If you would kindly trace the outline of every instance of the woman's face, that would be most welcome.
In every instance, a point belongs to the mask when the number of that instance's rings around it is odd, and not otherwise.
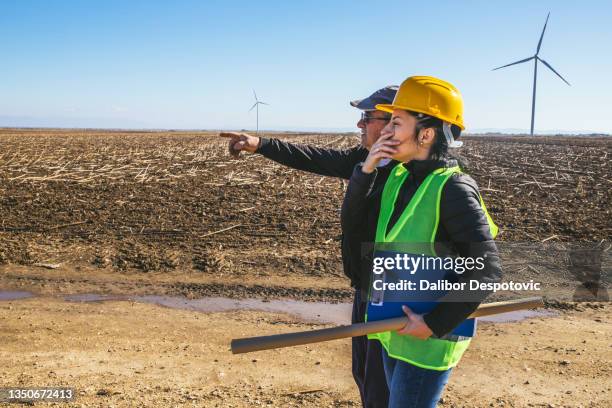
[[[401,142],[396,146],[397,152],[391,157],[395,160],[402,162],[407,162],[415,158],[419,151],[417,139],[415,132],[416,129],[417,119],[404,110],[397,109],[393,111],[392,118],[385,128],[382,130],[381,135],[392,135],[391,140],[395,140]]]

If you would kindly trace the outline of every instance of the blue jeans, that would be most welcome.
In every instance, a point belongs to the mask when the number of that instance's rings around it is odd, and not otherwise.
[[[430,370],[421,368],[391,357],[387,353],[384,347],[382,351],[385,374],[390,393],[389,398],[389,408],[435,408],[438,402],[452,370],[452,368],[445,371]]]

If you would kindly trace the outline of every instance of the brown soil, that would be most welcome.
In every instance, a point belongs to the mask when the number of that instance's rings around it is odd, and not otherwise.
[[[310,329],[319,325],[300,323],[290,316],[248,311],[206,314],[128,302],[73,303],[51,298],[33,298],[24,300],[0,302],[0,320],[2,327],[0,361],[0,386],[67,386],[75,388],[79,398],[73,403],[60,406],[91,407],[180,406],[235,407],[269,406],[276,407],[347,407],[360,405],[350,372],[350,342],[346,340],[233,356],[227,347],[232,338]],[[578,312],[566,312],[556,317],[530,319],[518,323],[482,324],[477,337],[452,376],[441,405],[445,407],[609,407],[612,403],[610,377],[612,370],[610,354],[612,325],[610,305]]]
[[[253,155],[237,161],[226,158],[225,142],[206,132],[122,132],[19,130],[0,129],[0,289],[27,290],[53,296],[64,293],[166,294],[186,296],[281,297],[309,300],[348,301],[352,293],[342,273],[339,246],[339,207],[347,182],[296,172]],[[312,328],[290,317],[249,311],[204,314],[122,302],[94,304],[67,303],[51,297],[0,303],[1,335],[0,386],[70,384],[82,392],[75,406],[255,406],[358,406],[356,392],[350,374],[350,346],[344,341],[233,357],[226,349],[232,337]],[[463,154],[469,160],[468,171],[478,182],[491,215],[501,227],[500,241],[596,242],[610,237],[611,160],[612,141],[608,138],[467,137]],[[558,317],[484,327],[454,375],[444,398],[444,406],[610,406],[611,336],[610,307],[566,311]],[[294,141],[341,147],[351,147],[357,140],[351,135],[279,135]],[[509,263],[507,270],[523,271],[527,268]]]
[[[238,160],[228,160],[225,142],[211,134],[176,132],[163,133],[0,130],[0,214],[0,263],[34,264],[38,262],[82,264],[117,270],[164,271],[190,271],[206,280],[213,276],[261,276],[280,281],[299,275],[329,279],[342,278],[338,241],[340,233],[338,212],[346,183],[340,180],[297,172],[273,163],[257,155]],[[612,194],[612,142],[609,138],[499,138],[469,137],[462,153],[469,162],[468,171],[478,182],[490,212],[501,228],[500,241],[599,241],[612,235],[610,205]],[[323,135],[297,136],[283,135],[292,141],[346,147],[354,145],[356,137]]]

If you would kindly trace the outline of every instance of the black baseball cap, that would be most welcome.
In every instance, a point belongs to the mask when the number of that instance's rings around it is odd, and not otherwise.
[[[397,85],[390,85],[392,86],[387,86],[376,91],[371,95],[364,99],[351,101],[350,105],[357,108],[361,110],[376,110],[376,104],[392,104],[396,94],[399,88]]]

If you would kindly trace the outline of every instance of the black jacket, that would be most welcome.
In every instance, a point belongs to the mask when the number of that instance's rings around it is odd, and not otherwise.
[[[256,151],[265,157],[279,163],[296,169],[327,176],[349,179],[356,164],[364,161],[368,154],[368,150],[360,146],[344,150],[320,148],[306,145],[289,143],[275,139],[261,138],[260,145]],[[360,287],[359,277],[361,268],[359,255],[361,251],[362,232],[357,229],[352,235],[343,233],[341,247],[344,273],[351,281],[351,286],[358,288]]]
[[[441,257],[440,248],[448,255],[457,255],[463,257],[484,257],[485,268],[481,271],[475,269],[458,276],[458,282],[466,282],[473,279],[483,282],[497,282],[501,280],[501,267],[497,248],[493,240],[485,214],[480,205],[480,196],[475,181],[466,174],[455,174],[447,182],[442,192],[440,204],[440,223],[435,239],[437,252]],[[343,233],[348,236],[360,236],[363,242],[374,242],[382,191],[391,170],[397,163],[391,163],[368,175],[361,171],[361,165],[356,166],[350,180],[343,204],[341,219]],[[479,291],[471,294],[470,301],[465,301],[459,293],[454,299],[449,297],[446,302],[439,303],[434,310],[424,316],[425,322],[435,335],[441,337],[450,332],[476,309],[489,292]],[[456,161],[442,161],[426,160],[409,162],[405,165],[409,171],[409,176],[400,190],[388,228],[393,226],[425,177],[437,168],[455,166]],[[362,258],[351,262],[361,264],[359,279],[363,287],[369,287],[371,260]]]
[[[294,144],[275,139],[261,138],[259,147],[256,152],[261,154],[267,158],[282,164],[296,169],[327,176],[350,179],[351,175],[356,164],[364,161],[368,154],[368,150],[360,146],[345,150],[318,148],[313,146],[298,144]]]

